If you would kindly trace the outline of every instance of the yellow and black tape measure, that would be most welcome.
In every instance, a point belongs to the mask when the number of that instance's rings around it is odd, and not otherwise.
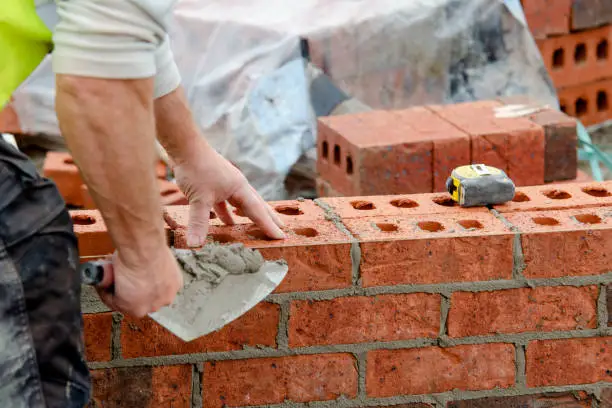
[[[474,164],[459,167],[453,170],[446,183],[447,189],[454,201],[458,202],[461,206],[466,207],[481,206],[499,204],[512,200],[515,194],[515,185],[505,172],[497,168],[480,164]]]

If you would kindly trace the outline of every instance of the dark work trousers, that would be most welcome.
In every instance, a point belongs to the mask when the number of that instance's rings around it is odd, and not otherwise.
[[[78,272],[79,256],[71,219],[62,198],[53,182],[40,176],[32,162],[15,148],[0,138],[0,408],[81,408],[85,406],[90,394],[90,378],[84,355],[83,326],[80,304],[80,278]]]

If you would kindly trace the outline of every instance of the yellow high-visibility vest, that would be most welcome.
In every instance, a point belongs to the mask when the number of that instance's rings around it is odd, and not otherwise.
[[[19,86],[37,67],[52,48],[52,33],[37,14],[34,0],[2,0],[0,16],[0,110],[10,99],[11,95]]]

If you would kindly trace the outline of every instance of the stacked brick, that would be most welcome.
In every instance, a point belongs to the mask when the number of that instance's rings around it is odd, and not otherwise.
[[[586,126],[612,119],[612,107],[609,100],[612,96],[612,57],[610,50],[612,39],[612,2],[605,0],[523,0],[523,5],[529,27],[535,38],[547,68],[558,92],[562,110],[570,115],[579,118]]]
[[[235,226],[223,226],[216,217],[211,220],[210,239],[221,243],[238,242],[260,250],[267,259],[285,258],[289,265],[288,275],[275,292],[245,315],[214,333],[185,344],[150,319],[132,319],[84,302],[87,357],[93,370],[94,406],[125,407],[288,407],[303,406],[344,407],[463,408],[496,407],[604,407],[612,398],[612,282],[610,248],[612,244],[612,182],[550,185],[519,188],[514,201],[492,208],[457,208],[447,194],[426,194],[340,198],[270,203],[286,223],[287,240],[270,240],[238,212]],[[106,231],[96,211],[73,212],[74,217],[90,216],[96,222],[76,228],[80,242],[88,242],[88,256],[104,256],[112,251],[105,240]],[[183,248],[188,206],[172,206],[166,212],[170,244]]]
[[[549,182],[575,179],[577,175],[577,136],[575,120],[561,112],[546,108],[526,116],[508,117],[500,113],[505,106],[519,103],[531,106],[533,102],[524,96],[490,101],[480,101],[446,105],[424,106],[392,111],[374,111],[318,118],[317,165],[319,196],[349,195],[368,195],[444,192],[446,181],[455,167],[473,163],[484,163],[504,170],[518,186],[539,185]]]
[[[43,175],[48,178],[54,181],[66,204],[74,208],[91,209],[95,209],[96,206],[90,194],[86,185],[83,181],[79,170],[72,157],[69,153],[61,152],[47,152],[43,168]],[[163,205],[186,205],[188,201],[176,184],[170,181],[166,180],[167,170],[167,166],[161,161],[156,164],[156,173],[158,180],[159,192]]]

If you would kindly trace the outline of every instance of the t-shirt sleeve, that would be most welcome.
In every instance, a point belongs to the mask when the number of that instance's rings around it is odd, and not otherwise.
[[[172,10],[174,0],[64,0],[56,2],[59,21],[55,27],[53,39],[54,47],[52,58],[54,73],[113,79],[134,79],[155,77],[155,96],[159,97],[176,89],[180,82],[180,75],[171,51],[165,21]]]

